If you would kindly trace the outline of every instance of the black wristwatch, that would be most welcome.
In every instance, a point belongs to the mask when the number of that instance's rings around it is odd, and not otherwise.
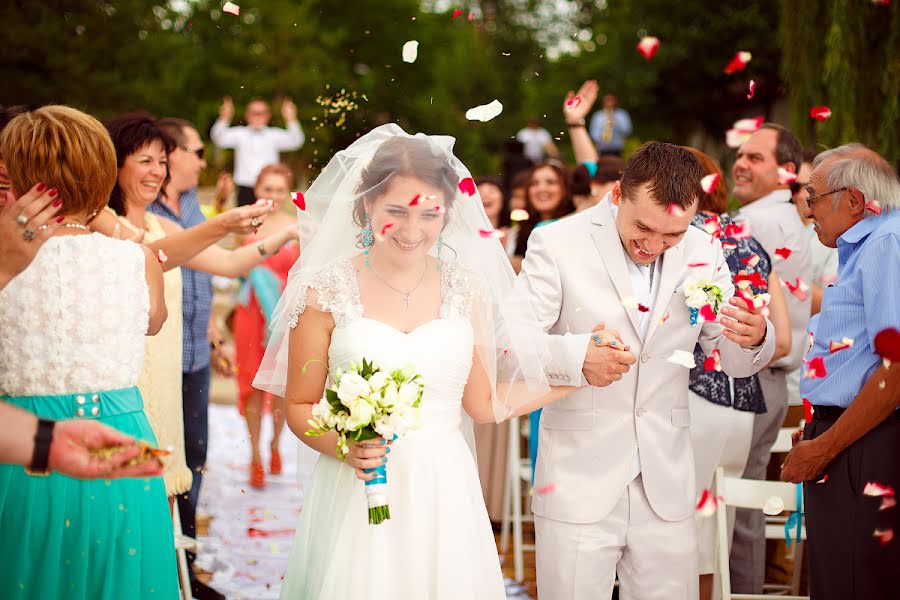
[[[25,470],[29,475],[36,476],[45,476],[50,474],[49,467],[49,461],[50,447],[52,440],[55,421],[43,419],[39,419],[36,433],[34,438],[35,442],[31,463]]]

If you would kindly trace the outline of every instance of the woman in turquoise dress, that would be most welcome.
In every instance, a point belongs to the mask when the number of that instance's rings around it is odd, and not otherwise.
[[[144,336],[156,334],[166,317],[161,270],[156,257],[142,246],[90,232],[86,224],[102,209],[116,180],[116,154],[105,128],[93,118],[69,107],[47,106],[18,116],[0,133],[0,150],[16,196],[39,184],[54,189],[62,225],[40,249],[32,263],[0,292],[0,399],[45,419],[93,419],[156,446],[136,384],[143,360]],[[0,599],[178,599],[173,532],[161,477],[84,481],[57,474],[31,475],[18,465],[0,465]],[[167,172],[163,162],[141,185],[161,184]],[[35,238],[35,232],[23,226],[23,239]]]

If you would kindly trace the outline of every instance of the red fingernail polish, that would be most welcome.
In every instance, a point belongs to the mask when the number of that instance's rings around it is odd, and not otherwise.
[[[53,207],[59,207],[62,203],[61,199],[57,198],[52,204]]]
[[[56,218],[56,222],[61,223],[62,223],[65,217],[63,216],[59,216],[57,217]]]
[[[41,192],[42,192],[46,189],[47,185],[42,182],[40,182],[37,186],[36,191]]]
[[[49,196],[51,197],[55,197],[58,193],[58,189],[56,188],[52,188],[48,193]]]

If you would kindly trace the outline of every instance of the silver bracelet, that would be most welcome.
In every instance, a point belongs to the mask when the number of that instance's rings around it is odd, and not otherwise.
[[[267,256],[267,253],[263,242],[260,242],[257,246],[258,253],[262,256]]]

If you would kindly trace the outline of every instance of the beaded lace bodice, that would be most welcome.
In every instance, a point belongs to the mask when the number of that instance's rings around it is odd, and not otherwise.
[[[116,389],[135,385],[142,366],[149,311],[149,294],[145,272],[145,258],[140,246],[130,242],[117,240],[96,233],[89,235],[57,236],[47,241],[29,267],[0,291],[0,394],[17,395],[45,395]]]

